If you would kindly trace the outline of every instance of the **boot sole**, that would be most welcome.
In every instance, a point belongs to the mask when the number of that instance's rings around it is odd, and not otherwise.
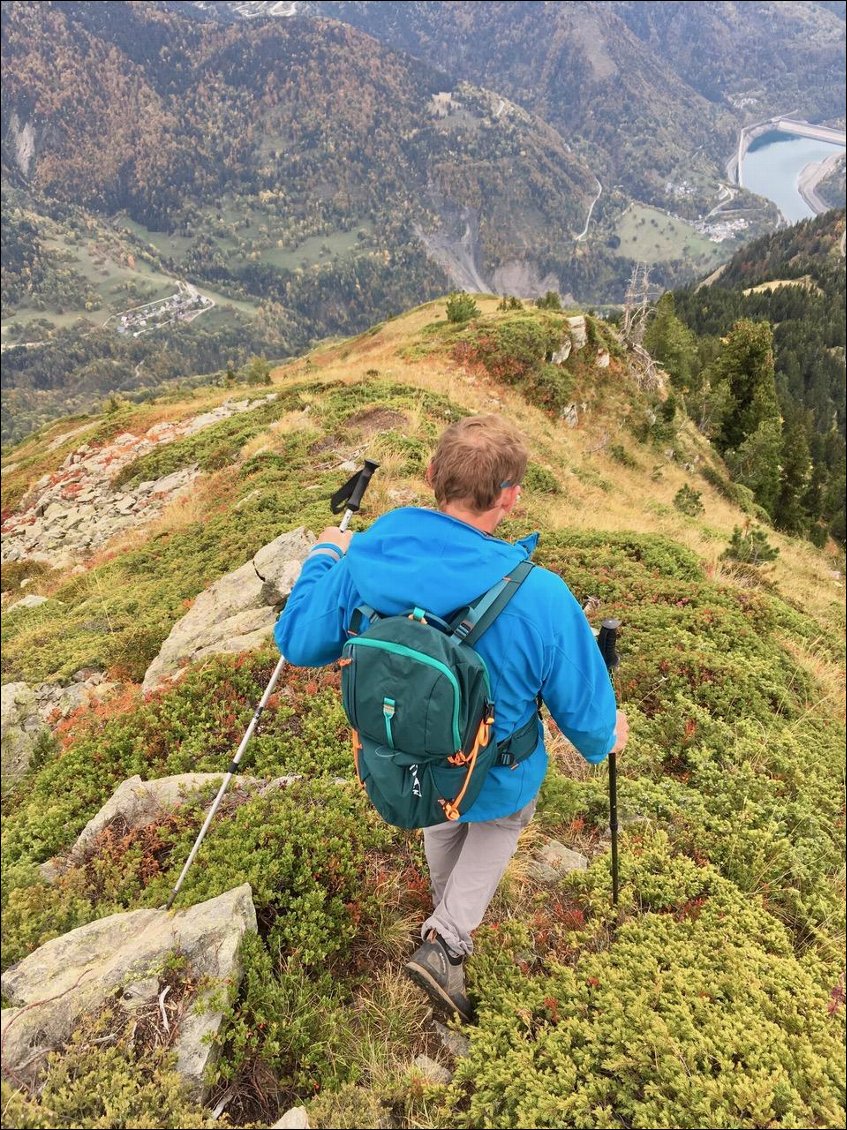
[[[452,1013],[458,1014],[465,1021],[470,1023],[473,1019],[473,1014],[459,1006],[447,993],[429,973],[425,968],[413,963],[407,963],[404,967],[406,973],[418,986],[424,990],[433,1002]]]

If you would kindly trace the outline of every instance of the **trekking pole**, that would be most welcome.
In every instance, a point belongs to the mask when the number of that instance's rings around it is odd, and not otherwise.
[[[165,910],[170,909],[195,858],[232,778],[238,771],[241,758],[252,737],[277,682],[286,664],[285,656],[281,656],[228,769],[201,829],[166,905]],[[331,508],[333,513],[339,512],[344,502],[347,503],[344,515],[340,523],[340,531],[346,531],[353,516],[359,509],[365,491],[374,472],[380,464],[365,459],[364,467],[358,472],[332,497]]]
[[[616,753],[614,749],[609,753],[609,798],[611,845],[612,893],[612,905],[617,907],[619,887],[618,862],[618,824],[617,801],[617,776]],[[611,678],[615,669],[619,663],[619,657],[616,651],[616,642],[620,621],[615,619],[604,620],[597,636],[597,642]]]

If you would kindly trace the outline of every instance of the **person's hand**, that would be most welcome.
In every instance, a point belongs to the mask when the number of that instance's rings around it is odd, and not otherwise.
[[[353,535],[353,531],[348,530],[342,531],[337,525],[325,528],[318,538],[318,543],[327,543],[336,546],[342,553],[346,553]]]
[[[629,725],[626,716],[621,710],[616,711],[616,740],[615,744],[610,752],[615,753],[621,752],[625,747],[628,741],[629,735]]]

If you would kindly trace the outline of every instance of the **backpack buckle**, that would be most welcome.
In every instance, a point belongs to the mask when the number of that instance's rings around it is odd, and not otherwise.
[[[466,639],[473,627],[473,623],[467,620],[462,620],[455,628],[453,634],[462,642]]]

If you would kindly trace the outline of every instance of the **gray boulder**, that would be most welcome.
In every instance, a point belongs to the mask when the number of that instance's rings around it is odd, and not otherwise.
[[[67,717],[72,711],[108,696],[114,690],[115,684],[105,681],[103,674],[96,670],[86,669],[76,673],[73,682],[66,686],[54,683],[44,683],[31,686],[23,681],[3,685],[1,695],[0,748],[2,752],[2,776],[7,779],[14,779],[26,772],[35,746],[42,735],[49,735],[55,719]]]
[[[202,990],[186,1004],[178,1020],[174,1046],[177,1054],[177,1068],[194,1098],[205,1099],[204,1072],[215,1054],[210,1042],[222,1022],[222,1013],[211,1004],[215,988],[224,983],[237,986],[242,974],[237,952],[244,933],[258,929],[249,884],[244,884],[216,898],[176,913],[146,909],[112,915],[47,942],[2,975],[2,991],[13,1006],[2,1011],[3,1072],[35,1087],[49,1051],[64,1045],[84,1012],[95,1010],[110,998],[117,998],[121,1007],[130,1011],[151,1003],[160,995],[159,973],[166,958],[177,951],[186,957],[192,979],[204,978]]]
[[[85,826],[65,859],[71,865],[83,856],[86,848],[100,832],[119,817],[127,831],[142,827],[155,821],[163,811],[177,806],[187,794],[212,783],[218,783],[223,778],[221,773],[189,773],[156,779],[145,782],[137,775],[122,782],[106,803]],[[49,882],[53,881],[63,868],[61,863],[54,859],[40,865],[41,874]],[[235,784],[233,791],[240,786]]]
[[[274,1125],[273,1130],[309,1130],[310,1125],[306,1108],[302,1107],[291,1107]]]
[[[532,867],[533,877],[538,881],[552,883],[573,871],[587,869],[589,860],[585,856],[569,848],[555,840],[549,840],[541,849],[537,860]]]
[[[45,728],[39,716],[36,695],[33,689],[25,682],[3,684],[0,699],[0,746],[3,778],[16,778],[26,771],[38,734]]]
[[[566,318],[569,327],[573,348],[578,351],[584,347],[587,343],[587,329],[585,317],[582,315],[575,315]]]
[[[280,608],[295,583],[305,558],[315,539],[313,534],[301,527],[279,537],[261,549],[253,559],[219,580],[198,596],[189,612],[175,624],[156,658],[145,673],[142,690],[148,693],[179,672],[185,664],[214,654],[227,653],[235,654],[256,649],[270,636]]]

